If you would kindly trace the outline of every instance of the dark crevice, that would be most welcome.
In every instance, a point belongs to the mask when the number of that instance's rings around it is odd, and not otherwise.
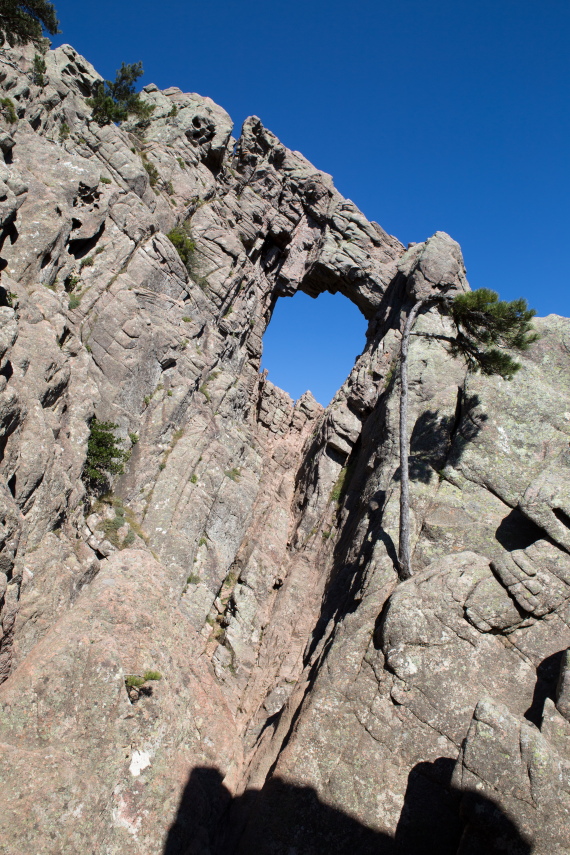
[[[566,527],[570,529],[570,516],[561,508],[552,508],[553,512],[557,519]]]
[[[14,473],[8,481],[7,486],[13,498],[15,498],[16,492],[16,474]]]
[[[327,443],[324,452],[326,456],[342,467],[346,465],[347,460],[349,456],[348,452],[341,451]]]
[[[68,327],[64,327],[63,331],[60,336],[57,340],[60,347],[61,347],[70,339],[72,334]]]
[[[462,387],[458,387],[457,394],[455,411],[453,420],[451,426],[449,441],[450,446],[452,446],[454,440],[461,421],[463,400],[464,394]]]
[[[381,610],[376,619],[373,634],[373,642],[375,650],[383,650],[383,646],[382,642],[383,640],[384,626],[390,602],[390,598],[387,598],[383,605]],[[386,670],[391,670],[386,662],[385,666]]]
[[[81,204],[84,205],[90,205],[96,202],[101,197],[101,192],[94,188],[88,186],[82,182],[79,182],[78,193],[73,202],[74,207]]]
[[[103,222],[97,232],[91,238],[73,239],[69,239],[68,244],[68,253],[78,260],[83,258],[95,247],[103,233],[105,228],[105,223]]]
[[[495,533],[495,537],[504,549],[510,552],[521,549],[526,549],[534,543],[541,539],[545,538],[545,532],[516,507],[502,520]]]
[[[13,368],[11,363],[8,359],[5,364],[0,370],[0,375],[4,377],[8,382],[13,374]]]
[[[18,426],[19,422],[19,412],[13,412],[8,414],[5,424],[2,425],[3,433],[0,437],[0,462],[3,461],[7,443],[11,436]]]
[[[5,237],[8,237],[11,245],[15,244],[19,236],[19,233],[16,224],[15,219],[14,219],[6,225],[4,231]]]
[[[9,238],[11,245],[15,244],[19,236],[19,233],[15,223],[16,215],[15,213],[4,222],[0,231],[0,250],[2,249],[7,238]]]

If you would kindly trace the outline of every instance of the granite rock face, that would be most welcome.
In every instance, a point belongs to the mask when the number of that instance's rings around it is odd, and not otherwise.
[[[331,178],[285,147],[253,116],[235,140],[230,117],[207,97],[147,85],[141,96],[155,108],[147,125],[97,126],[86,101],[100,75],[68,45],[47,54],[44,86],[34,83],[32,49],[0,50],[0,89],[13,103],[18,121],[0,120],[0,304],[0,782],[0,827],[4,852],[182,855],[190,853],[437,853],[564,853],[570,849],[570,361],[570,321],[554,316],[536,322],[540,335],[512,382],[472,375],[426,332],[448,332],[435,308],[420,315],[410,354],[411,503],[414,576],[402,584],[396,570],[399,486],[397,361],[402,324],[413,301],[438,289],[468,290],[460,246],[443,232],[407,249],[335,191]],[[314,297],[325,291],[344,293],[369,321],[365,349],[326,410],[308,392],[295,402],[259,372],[263,336],[276,302],[300,290]],[[88,497],[81,478],[92,416],[118,424],[116,433],[130,457],[110,496]],[[187,239],[182,258],[168,235],[176,226]]]

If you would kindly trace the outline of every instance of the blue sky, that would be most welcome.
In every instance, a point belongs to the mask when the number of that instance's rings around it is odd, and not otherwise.
[[[63,32],[53,43],[69,42],[109,78],[122,62],[144,61],[144,81],[209,95],[230,113],[238,129],[247,115],[256,114],[287,146],[300,151],[319,168],[332,174],[339,190],[402,242],[423,240],[440,228],[461,242],[472,287],[492,287],[506,300],[524,295],[539,314],[570,314],[570,286],[568,269],[570,174],[567,155],[570,136],[570,4],[563,0],[389,0],[356,0],[352,4],[320,0],[219,0],[215,3],[86,0],[79,6],[69,0],[55,0]],[[332,385],[339,386],[363,344],[362,323],[346,324],[343,340],[326,333],[330,325],[314,317],[312,340],[322,339],[315,366],[312,356],[300,361],[306,374],[312,364],[325,380],[332,360],[324,351],[328,344],[336,356],[345,339],[348,363]],[[292,380],[278,378],[266,352],[271,378],[293,394]],[[282,311],[280,300],[275,313],[297,313],[297,296]],[[310,378],[304,383],[321,399],[327,395]],[[329,310],[340,318],[349,311],[338,297],[341,308]],[[321,297],[311,305],[321,315]]]

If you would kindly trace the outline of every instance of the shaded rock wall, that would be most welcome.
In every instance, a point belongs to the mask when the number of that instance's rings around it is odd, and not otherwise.
[[[435,852],[567,852],[570,799],[569,701],[570,496],[568,492],[570,416],[569,320],[552,316],[536,323],[541,334],[513,382],[467,375],[464,365],[422,332],[446,332],[446,322],[431,310],[420,317],[410,355],[412,518],[415,576],[400,584],[395,567],[398,511],[397,359],[402,320],[417,293],[468,288],[460,247],[443,232],[407,250],[338,193],[329,177],[283,145],[253,117],[235,141],[229,116],[208,98],[147,85],[142,96],[155,107],[148,127],[95,125],[85,100],[100,76],[70,46],[48,52],[45,86],[33,83],[31,50],[0,51],[0,86],[16,107],[17,123],[2,122],[0,369],[0,621],[1,832],[6,852],[70,852],[200,853]],[[296,293],[343,292],[369,320],[366,345],[343,386],[325,410],[307,393],[295,403],[259,373],[262,337],[277,299]],[[92,502],[80,481],[92,415],[113,421],[130,459],[111,496]],[[193,244],[185,265],[166,234],[182,224]],[[162,676],[136,690],[124,681],[150,669]]]

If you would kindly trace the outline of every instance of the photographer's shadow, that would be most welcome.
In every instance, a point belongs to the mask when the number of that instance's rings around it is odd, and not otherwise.
[[[410,772],[404,804],[394,837],[365,825],[343,811],[324,803],[313,788],[295,786],[276,777],[269,779],[261,791],[251,790],[233,799],[216,768],[200,767],[193,770],[183,793],[176,817],[168,833],[162,855],[308,855],[460,855],[464,853],[529,855],[531,848],[522,838],[514,824],[494,802],[478,794],[457,792],[450,784],[453,760],[441,757],[433,763],[420,763]]]

